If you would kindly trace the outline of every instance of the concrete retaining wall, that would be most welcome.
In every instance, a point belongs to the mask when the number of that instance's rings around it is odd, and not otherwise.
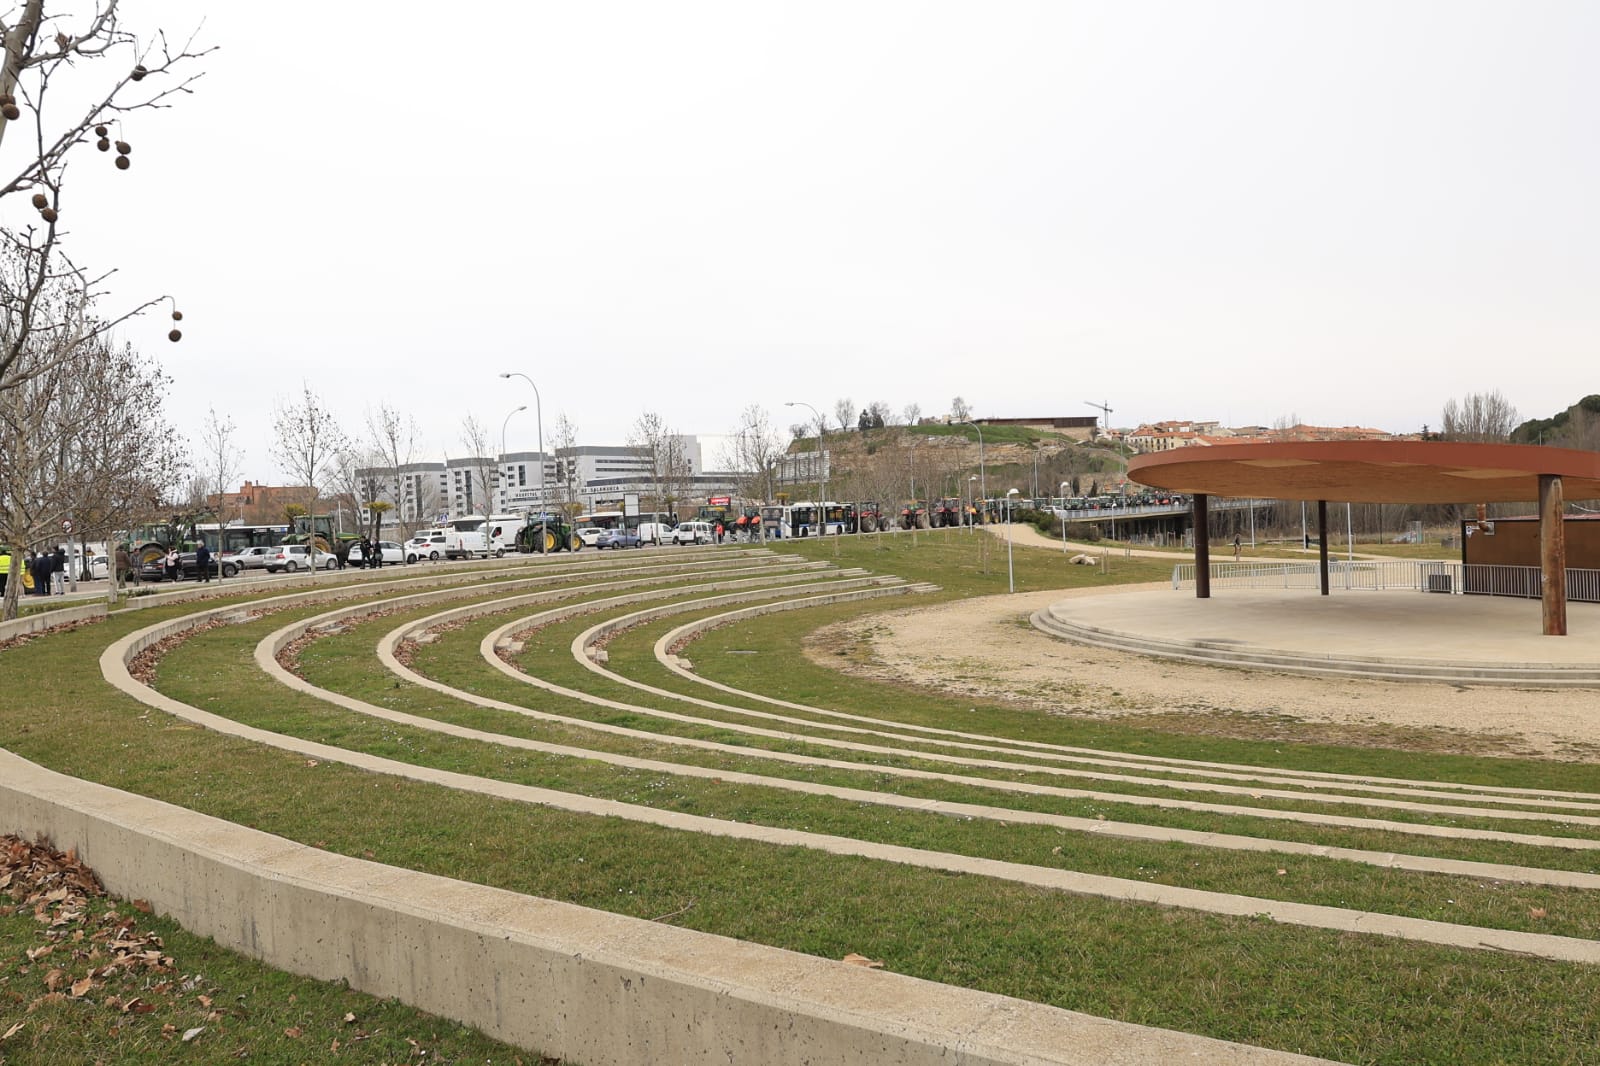
[[[86,621],[100,621],[109,613],[106,604],[102,602],[69,607],[57,608],[25,615],[9,622],[0,623],[0,643],[21,636],[42,631],[57,626]]]
[[[1178,1060],[1194,1064],[1286,1064],[1318,1061],[1134,1026],[452,880],[335,855],[149,799],[57,774],[0,751],[0,827],[75,849],[116,895],[144,899],[191,930],[286,970],[337,981],[469,1024],[499,1039],[588,1066],[726,1062],[780,1066],[817,1064],[985,1066],[989,1064],[1133,1064]]]

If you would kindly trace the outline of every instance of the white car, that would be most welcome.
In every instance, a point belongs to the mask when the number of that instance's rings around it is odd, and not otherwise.
[[[410,563],[422,560],[436,561],[447,557],[447,536],[443,531],[431,530],[420,533],[407,542],[404,547],[404,561]]]
[[[715,541],[715,534],[713,526],[709,523],[701,521],[691,521],[682,523],[674,530],[672,536],[674,543],[679,545],[710,544]]]
[[[378,542],[380,561],[385,565],[398,565],[406,562],[406,548],[399,543],[392,541],[382,541]],[[347,558],[347,564],[355,566],[361,566],[365,563],[363,551],[358,543],[351,546]]]
[[[589,526],[578,528],[574,531],[586,547],[596,547],[601,535],[606,531],[599,527]]]
[[[266,565],[268,572],[275,573],[281,570],[291,573],[308,568],[313,565],[323,569],[334,569],[338,564],[337,556],[331,553],[315,551],[308,545],[280,545],[275,548]]]

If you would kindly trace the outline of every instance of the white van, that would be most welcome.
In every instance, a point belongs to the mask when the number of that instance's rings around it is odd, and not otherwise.
[[[447,557],[453,559],[463,559],[475,556],[487,558],[490,553],[490,546],[487,534],[489,521],[484,515],[467,515],[451,520],[447,536]]]
[[[702,521],[688,521],[680,524],[673,532],[673,542],[680,545],[709,544],[714,543],[715,537],[714,527],[710,523]]]
[[[642,543],[647,543],[659,546],[673,538],[673,532],[665,523],[657,522],[641,522],[638,526],[636,532]]]
[[[508,552],[517,552],[517,538],[525,523],[524,515],[499,514],[489,516],[487,527],[488,551],[497,558],[502,557]]]

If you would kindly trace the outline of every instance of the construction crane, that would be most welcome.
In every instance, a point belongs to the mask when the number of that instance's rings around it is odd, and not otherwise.
[[[1097,403],[1090,401],[1085,401],[1086,405],[1096,408],[1103,412],[1104,416],[1104,429],[1109,431],[1110,427],[1109,422],[1109,417],[1113,410],[1105,402]]]

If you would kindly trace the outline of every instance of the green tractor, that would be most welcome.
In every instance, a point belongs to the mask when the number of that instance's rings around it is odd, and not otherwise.
[[[318,515],[312,520],[303,514],[291,516],[292,532],[282,538],[282,544],[308,544],[317,551],[336,556],[341,567],[345,564],[351,548],[360,541],[360,534],[335,532],[332,516]]]
[[[576,553],[582,549],[583,543],[572,524],[565,516],[557,514],[529,515],[526,524],[517,532],[516,543],[518,552],[549,554],[565,550]]]

